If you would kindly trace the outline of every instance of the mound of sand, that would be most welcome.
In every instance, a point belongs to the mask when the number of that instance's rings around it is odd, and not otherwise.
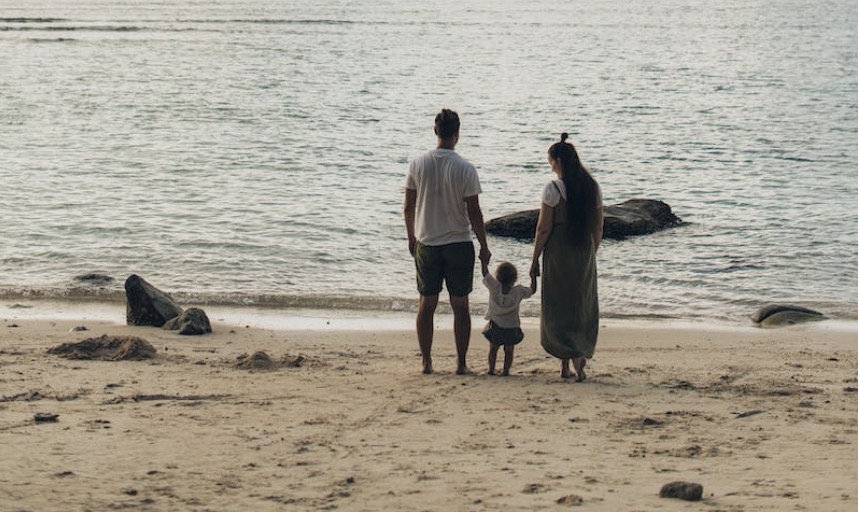
[[[97,338],[89,338],[77,343],[66,343],[49,349],[47,353],[71,359],[114,361],[127,360],[141,360],[154,358],[157,350],[147,341],[141,338],[132,336],[112,336],[104,335]]]
[[[291,368],[296,368],[301,367],[306,361],[306,357],[299,355],[294,357],[286,355],[278,361],[273,360],[266,352],[258,351],[251,355],[243,354],[239,356],[233,366],[235,369],[256,370],[273,370],[286,367]]]

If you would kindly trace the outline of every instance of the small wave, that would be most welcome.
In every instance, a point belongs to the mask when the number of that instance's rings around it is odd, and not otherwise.
[[[0,31],[68,31],[84,31],[107,32],[131,32],[148,30],[167,31],[176,31],[175,29],[155,28],[147,28],[136,26],[123,26],[101,25],[85,26],[87,25],[78,25],[68,26],[62,25],[60,26],[46,26],[42,27],[30,26],[0,26]]]
[[[206,20],[200,22],[209,23],[235,23],[258,24],[276,24],[299,25],[341,25],[364,24],[371,24],[371,22],[362,21],[322,19],[235,19],[231,20]]]
[[[59,38],[30,38],[29,41],[35,43],[53,43],[74,42],[79,40],[72,38],[65,38],[61,37]]]
[[[36,17],[38,18],[16,17],[0,17],[0,23],[46,23],[63,22],[68,20],[60,18],[44,18]]]

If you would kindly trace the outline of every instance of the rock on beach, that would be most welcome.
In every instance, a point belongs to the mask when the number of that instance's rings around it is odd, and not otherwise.
[[[183,309],[174,302],[172,298],[137,275],[133,274],[127,278],[125,285],[127,304],[127,325],[162,327],[170,319],[177,317],[183,313]]]
[[[778,327],[792,325],[809,322],[825,320],[826,318],[823,314],[817,311],[803,307],[785,304],[767,304],[759,308],[750,318],[752,321],[764,327]]]
[[[210,333],[212,332],[211,324],[206,314],[202,309],[193,307],[186,310],[180,315],[169,320],[161,327],[166,330],[178,330],[180,335],[198,335]]]
[[[697,501],[701,500],[703,493],[703,487],[701,484],[688,482],[676,481],[664,485],[659,492],[659,496],[662,498],[675,498],[690,501]]]

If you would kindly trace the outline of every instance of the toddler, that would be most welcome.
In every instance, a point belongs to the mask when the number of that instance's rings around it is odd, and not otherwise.
[[[502,262],[497,267],[495,277],[490,273],[487,265],[482,265],[483,282],[489,291],[489,301],[488,310],[485,317],[488,321],[483,333],[490,343],[488,374],[494,374],[498,350],[504,346],[504,366],[501,375],[505,376],[509,375],[513,359],[514,347],[523,340],[524,335],[520,327],[519,306],[521,301],[532,296],[537,291],[537,277],[532,275],[530,288],[520,285],[515,285],[517,278],[517,268],[509,262]]]

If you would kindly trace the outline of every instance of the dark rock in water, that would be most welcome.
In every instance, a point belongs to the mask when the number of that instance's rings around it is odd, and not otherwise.
[[[662,498],[676,498],[689,501],[697,501],[701,500],[703,493],[703,487],[701,484],[677,481],[663,485],[658,495]]]
[[[632,236],[647,234],[682,224],[681,220],[671,212],[671,207],[662,201],[645,199],[632,199],[621,203],[604,207],[604,238],[611,239],[622,239]],[[539,210],[528,210],[493,219],[486,223],[487,232],[494,235],[516,238],[526,240],[532,240],[534,236]]]
[[[74,279],[85,284],[96,286],[105,286],[111,284],[116,280],[112,277],[107,275],[95,273],[89,273],[77,276]]]
[[[661,201],[644,199],[632,199],[622,203],[604,207],[604,238],[615,239],[620,239],[638,235],[648,234],[681,224],[681,220],[673,214],[669,205]]]
[[[71,359],[114,361],[127,360],[139,360],[155,358],[156,350],[149,342],[141,338],[130,336],[112,336],[104,335],[97,338],[89,338],[77,343],[66,343],[49,349],[47,353]]]
[[[206,314],[202,309],[196,308],[189,308],[180,315],[169,320],[161,327],[166,330],[178,330],[180,335],[199,335],[213,332],[212,331],[210,322]]]
[[[493,219],[486,223],[486,229],[487,233],[499,236],[511,237],[523,240],[530,240],[534,238],[537,221],[539,214],[539,210],[528,210]]]
[[[127,325],[162,327],[166,321],[182,314],[183,310],[167,294],[156,288],[137,275],[132,275],[125,281],[125,287],[127,299]]]
[[[766,327],[775,327],[791,325],[808,322],[823,320],[827,318],[820,312],[803,307],[783,304],[768,304],[758,309],[751,317],[752,321]]]

